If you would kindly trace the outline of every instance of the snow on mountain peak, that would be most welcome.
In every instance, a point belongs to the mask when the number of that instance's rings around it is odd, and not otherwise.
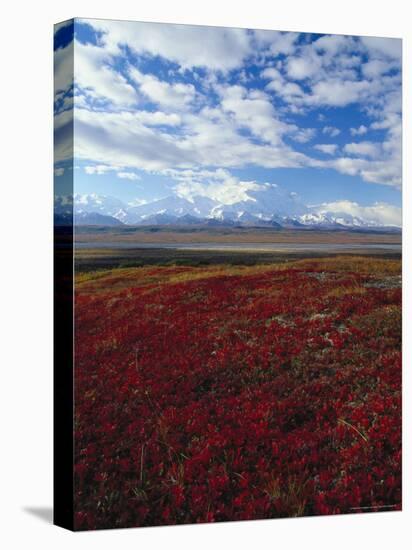
[[[361,206],[354,202],[346,201],[310,206],[303,204],[296,193],[288,192],[273,184],[266,183],[253,186],[247,185],[247,191],[241,193],[242,200],[236,202],[216,200],[202,193],[202,189],[197,190],[201,192],[185,198],[176,192],[164,198],[148,201],[137,199],[127,204],[114,197],[95,194],[74,194],[74,214],[94,213],[112,217],[127,224],[149,223],[153,217],[153,223],[179,223],[179,219],[183,218],[183,223],[192,223],[215,219],[223,222],[238,223],[253,225],[277,223],[288,225],[318,226],[322,228],[381,227],[400,227],[400,209],[392,206],[381,203],[370,206]],[[55,212],[61,213],[67,210],[71,203],[68,196],[60,196],[55,199]]]

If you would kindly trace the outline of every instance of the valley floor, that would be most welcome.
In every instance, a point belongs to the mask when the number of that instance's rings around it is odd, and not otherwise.
[[[370,244],[401,244],[401,231],[377,231],[338,230],[330,231],[326,230],[302,229],[298,230],[288,229],[277,229],[262,227],[210,227],[202,225],[196,226],[174,226],[166,225],[142,226],[123,226],[114,228],[102,226],[76,226],[76,242],[104,242],[107,246],[111,243],[128,243],[132,245],[139,242],[156,246],[157,243],[184,243],[188,244],[205,243],[218,243],[222,244],[241,243],[261,243],[272,244],[276,243],[291,244],[360,244],[366,247]]]

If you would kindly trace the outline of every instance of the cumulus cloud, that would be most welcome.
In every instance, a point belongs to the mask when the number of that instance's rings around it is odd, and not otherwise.
[[[368,128],[364,125],[361,125],[357,128],[350,128],[350,131],[351,135],[355,136],[362,135],[366,134],[368,132]]]
[[[134,181],[142,179],[138,174],[128,171],[123,171],[120,166],[104,164],[97,164],[95,165],[88,165],[84,166],[84,170],[86,174],[91,175],[104,175],[115,171],[117,177],[121,179],[126,179]]]
[[[144,74],[134,67],[130,69],[129,74],[132,80],[139,85],[140,91],[152,101],[166,108],[181,109],[185,108],[188,104],[192,102],[195,96],[195,89],[192,84],[172,83],[165,82],[150,74]]]
[[[76,69],[75,94],[76,129],[75,153],[78,158],[90,162],[90,166],[116,166],[123,173],[136,169],[155,171],[173,168],[182,170],[213,167],[238,168],[253,165],[269,168],[328,167],[348,175],[357,175],[369,182],[400,186],[400,42],[342,36],[325,36],[311,40],[298,40],[300,34],[234,29],[95,20],[86,21],[99,34],[94,44],[75,41]],[[362,136],[370,129],[382,131],[383,139],[381,146],[370,142],[349,143],[343,148],[344,156],[336,159],[316,159],[302,152],[311,150],[295,144],[306,144],[315,137],[316,130],[303,124],[296,118],[310,110],[325,107],[343,108],[355,102],[369,124],[349,129],[352,136]],[[68,159],[73,151],[73,141],[70,137],[73,119],[63,113],[56,115],[56,160]],[[57,50],[57,89],[62,99],[60,105],[70,111],[70,96],[63,97],[72,84],[62,75],[70,60],[70,50]],[[166,64],[158,74],[147,73],[139,59],[149,59],[155,56]],[[328,116],[328,125],[319,131],[324,135],[334,139],[342,132]],[[328,155],[336,155],[337,145],[319,143],[314,148]],[[265,82],[264,90],[254,71],[247,71],[246,60],[252,60]]]
[[[374,59],[363,64],[361,68],[363,75],[370,79],[376,78],[382,75],[391,71],[393,67],[393,64],[389,62],[383,61],[379,59]]]
[[[287,32],[282,32],[266,30],[253,30],[253,36],[258,48],[262,47],[273,56],[276,56],[280,54],[289,55],[295,51],[297,41],[299,37],[299,33]]]
[[[394,162],[392,158],[388,161],[384,160],[373,160],[365,158],[341,157],[330,161],[326,164],[331,168],[333,168],[342,173],[352,176],[360,176],[364,181],[374,183],[393,186],[400,189],[401,185],[401,167],[398,162]]]
[[[129,84],[124,76],[114,68],[112,59],[102,47],[97,46],[90,44],[84,44],[75,39],[74,46],[74,54],[76,59],[75,78],[75,84],[92,100],[106,100],[117,106],[130,106],[137,103],[138,98],[135,89]]]
[[[329,59],[334,56],[345,51],[352,50],[354,47],[354,41],[352,37],[340,35],[324,35],[313,42],[313,50],[321,53]]]
[[[294,98],[299,98],[304,96],[304,93],[301,87],[295,82],[287,81],[278,69],[271,67],[264,69],[261,73],[261,77],[270,81],[266,86],[266,90],[276,92],[276,95],[279,96],[287,102],[292,102]]]
[[[205,67],[215,70],[225,71],[241,66],[243,61],[252,51],[252,38],[247,30],[200,26],[130,22],[132,21],[115,21],[94,19],[85,21],[101,34],[101,43],[105,50],[111,54],[118,55],[125,44],[137,54],[148,54],[165,58],[174,62],[184,69],[196,67]]]
[[[334,155],[336,152],[338,148],[339,147],[335,144],[318,144],[314,146],[314,148],[326,154],[330,155]]]
[[[362,101],[364,96],[366,96],[368,92],[368,84],[364,81],[356,81],[344,80],[337,78],[332,78],[332,79],[321,81],[313,85],[311,95],[308,99],[308,102],[315,104],[334,106],[344,106],[356,102]]]
[[[92,159],[98,164],[118,165],[146,170],[159,170],[172,167],[185,168],[200,166],[241,167],[248,163],[270,168],[315,165],[318,161],[309,158],[302,153],[295,151],[281,140],[284,134],[301,139],[309,139],[311,134],[295,125],[285,123],[276,117],[273,107],[261,93],[247,93],[239,86],[220,89],[221,101],[219,108],[212,109],[205,107],[197,113],[181,112],[181,132],[171,133],[144,124],[140,112],[121,111],[117,112],[76,109],[76,131],[75,154],[80,159]],[[250,131],[259,140],[251,140],[244,130]]]
[[[55,94],[63,93],[70,89],[73,85],[73,67],[74,51],[73,40],[64,48],[57,49],[54,53],[54,88]]]
[[[214,171],[206,170],[198,170],[170,171],[166,172],[179,182],[174,186],[177,195],[191,201],[198,196],[205,197],[222,204],[229,205],[244,201],[255,201],[247,192],[265,189],[266,184],[261,184],[254,181],[241,181],[232,175],[227,170],[219,169]]]
[[[131,172],[123,172],[121,171],[116,174],[118,178],[130,180],[133,181],[142,179],[141,178],[141,177],[135,173]]]
[[[290,137],[295,141],[301,143],[306,143],[312,140],[315,136],[317,132],[316,128],[299,128],[294,131],[292,131]]]
[[[381,130],[385,132],[383,141],[376,143],[364,142],[349,144],[345,147],[345,152],[351,154],[353,158],[346,157],[336,160],[335,168],[339,171],[353,175],[360,175],[367,182],[390,185],[400,189],[402,181],[402,150],[401,97],[400,90],[382,96],[376,106],[370,108],[370,115],[376,120],[369,125],[372,130]],[[357,131],[357,135],[365,133],[362,126]]]
[[[165,168],[175,164],[184,165],[189,163],[189,154],[184,149],[182,140],[166,133],[144,125],[134,113],[126,111],[118,112],[102,112],[78,109],[76,113],[76,131],[75,154],[78,159],[93,159],[97,165],[105,163],[110,165],[149,170],[155,170]]]
[[[282,148],[286,157],[291,159],[291,152],[282,139],[286,135],[293,140],[301,143],[305,143],[311,140],[316,133],[316,129],[300,127],[296,125],[282,121],[277,114],[274,107],[265,93],[255,90],[249,91],[242,86],[236,85],[234,86],[219,87],[219,91],[221,98],[221,107],[224,112],[230,114],[237,125],[242,128],[248,128],[254,136],[258,137],[264,142]],[[305,162],[303,156],[300,161]],[[296,160],[299,158],[296,154]]]
[[[351,155],[357,155],[362,157],[366,157],[375,158],[378,156],[381,151],[381,147],[379,143],[374,143],[370,141],[362,141],[358,143],[348,143],[344,146],[343,150]]]
[[[222,99],[221,104],[223,111],[231,113],[239,125],[248,128],[252,133],[266,142],[276,145],[281,144],[281,135],[288,131],[288,126],[277,118],[273,106],[263,94],[254,95],[250,93],[242,86],[237,85],[225,87],[220,89]]]
[[[343,215],[342,216],[348,215],[352,216],[372,225],[376,224],[381,225],[401,227],[402,223],[402,213],[401,208],[385,203],[376,203],[370,206],[362,206],[355,202],[345,200],[335,201],[336,202],[324,203],[312,209],[321,214],[332,214],[335,216]]]
[[[170,114],[159,111],[154,112],[148,111],[136,111],[135,114],[137,120],[144,124],[148,126],[179,126],[181,123],[181,118],[178,114],[174,113]]]
[[[59,167],[54,169],[54,174],[57,178],[58,177],[63,175],[65,171],[64,167]]]
[[[73,137],[73,126],[74,122],[73,113],[73,109],[66,110],[56,113],[54,117],[54,159],[55,163],[70,160],[72,160],[74,148]]]
[[[287,73],[290,78],[298,80],[303,80],[310,77],[314,76],[319,70],[321,66],[321,59],[317,56],[304,56],[299,57],[293,57],[288,60],[287,65]]]
[[[144,199],[139,199],[137,198],[133,200],[129,202],[128,201],[128,206],[134,207],[136,206],[140,206],[144,204],[147,204],[148,201]]]
[[[105,165],[88,165],[90,166],[85,166],[84,169],[85,173],[89,175],[103,175],[111,171],[119,169],[116,167]]]
[[[361,41],[365,46],[368,51],[373,54],[376,54],[380,57],[392,59],[398,62],[400,61],[402,54],[402,40],[394,38],[366,37],[361,37]]]
[[[347,153],[354,155],[358,155],[364,157],[376,158],[380,154],[381,150],[380,144],[367,141],[362,142],[346,144],[343,149]]]
[[[398,75],[390,74],[399,70],[401,60],[400,41],[396,40],[327,35],[310,42],[305,42],[295,45],[293,52],[284,63],[279,63],[276,67],[277,73],[267,88],[279,94],[285,101],[290,103],[294,110],[319,106],[329,106],[342,107],[354,103],[369,104],[378,101],[382,94],[389,92],[399,84]],[[281,89],[304,81],[306,89],[290,87],[290,94]]]
[[[328,135],[332,137],[336,137],[337,136],[341,133],[340,129],[337,128],[332,126],[325,126],[324,128],[323,126],[322,132],[323,134]]]

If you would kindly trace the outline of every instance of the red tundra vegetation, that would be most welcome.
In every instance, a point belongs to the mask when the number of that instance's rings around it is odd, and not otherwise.
[[[392,510],[401,508],[401,310],[400,261],[344,257],[248,267],[223,265],[215,267],[146,267],[110,270],[78,275],[76,286],[75,327],[76,332],[75,453],[75,524],[78,529],[156,525]]]

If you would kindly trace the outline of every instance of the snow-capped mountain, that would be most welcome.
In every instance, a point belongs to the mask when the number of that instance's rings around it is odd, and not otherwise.
[[[121,200],[110,196],[100,195],[94,193],[92,194],[84,194],[86,195],[75,194],[74,197],[75,212],[79,214],[84,213],[99,213],[103,215],[108,215],[116,218],[120,218],[122,214],[122,210],[125,205]]]
[[[82,195],[78,194],[74,195],[74,211],[76,224],[81,225],[104,224],[109,225],[127,224],[132,225],[170,225],[175,224],[188,225],[199,224],[218,225],[227,224],[231,225],[264,226],[307,229],[315,227],[321,229],[378,228],[388,226],[372,219],[364,219],[346,212],[330,211],[304,205],[294,193],[287,193],[276,186],[268,185],[258,190],[249,190],[245,200],[229,204],[200,195],[187,198],[176,193],[166,197],[149,202],[139,201],[127,204],[114,197],[95,194]],[[55,214],[60,216],[67,213],[72,203],[68,197],[55,197]]]
[[[75,213],[74,219],[76,225],[95,225],[116,226],[120,226],[124,224],[118,219],[112,216],[98,213],[99,212],[82,212],[80,213]]]
[[[182,197],[176,195],[172,195],[143,205],[129,207],[127,211],[127,215],[124,219],[125,223],[136,224],[144,222],[152,216],[163,215],[171,216],[178,218],[189,215],[201,219],[209,217],[212,210],[215,205],[214,201],[205,197],[198,197],[192,202]]]

